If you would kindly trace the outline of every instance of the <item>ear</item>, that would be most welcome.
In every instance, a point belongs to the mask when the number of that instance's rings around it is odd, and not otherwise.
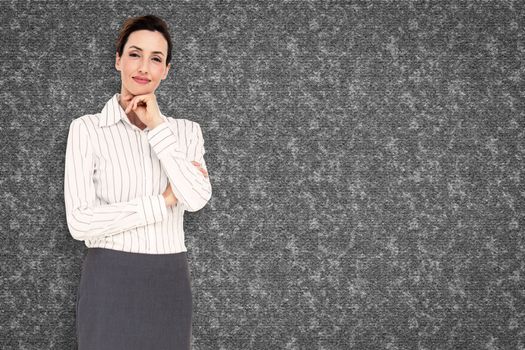
[[[118,52],[116,52],[115,63],[115,67],[117,71],[120,71],[120,58]]]
[[[161,80],[167,79],[165,78],[167,77],[170,67],[171,69],[171,63],[169,63],[166,67],[166,68]]]

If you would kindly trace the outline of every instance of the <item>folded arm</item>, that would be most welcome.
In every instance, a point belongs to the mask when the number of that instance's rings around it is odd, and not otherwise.
[[[165,121],[149,131],[148,136],[149,143],[161,162],[163,168],[169,179],[172,190],[178,200],[184,207],[186,211],[194,212],[203,208],[207,203],[211,197],[212,190],[209,176],[206,177],[191,161],[196,161],[200,163],[202,168],[207,171],[206,163],[204,159],[205,152],[203,134],[199,124],[185,119],[180,119],[173,122]],[[182,142],[186,143],[185,152],[182,151]],[[192,123],[191,126],[185,127],[186,123]]]
[[[163,194],[137,197],[132,200],[102,205],[95,205],[96,196],[94,183],[92,178],[94,169],[93,156],[93,151],[89,135],[89,130],[84,120],[77,118],[71,122],[68,135],[65,162],[64,187],[64,196],[67,222],[69,230],[73,238],[79,240],[94,239],[119,233],[141,226],[161,221],[167,217],[167,210]]]

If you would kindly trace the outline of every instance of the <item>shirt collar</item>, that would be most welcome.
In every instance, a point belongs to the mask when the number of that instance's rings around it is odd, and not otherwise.
[[[122,119],[126,121],[131,124],[123,108],[119,103],[120,93],[115,93],[106,103],[101,112],[101,115],[99,121],[99,127],[109,126],[115,124]],[[167,117],[160,113],[161,117],[164,121],[168,121]]]

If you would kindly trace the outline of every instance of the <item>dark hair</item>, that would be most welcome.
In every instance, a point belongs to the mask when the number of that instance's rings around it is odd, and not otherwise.
[[[171,53],[172,49],[172,45],[171,36],[170,37],[168,26],[164,20],[154,15],[144,15],[146,16],[134,17],[126,19],[121,28],[116,42],[116,49],[120,57],[122,57],[124,48],[130,34],[135,31],[144,29],[153,31],[157,31],[161,33],[167,41],[168,47],[166,62],[166,66],[170,63],[172,55]]]

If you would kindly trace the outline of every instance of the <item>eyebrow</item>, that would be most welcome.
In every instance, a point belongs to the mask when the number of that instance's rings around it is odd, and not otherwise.
[[[142,49],[134,45],[133,45],[129,47],[129,49],[134,48],[139,49],[137,50],[143,51]],[[165,55],[160,51],[154,51],[151,53],[158,54]]]

